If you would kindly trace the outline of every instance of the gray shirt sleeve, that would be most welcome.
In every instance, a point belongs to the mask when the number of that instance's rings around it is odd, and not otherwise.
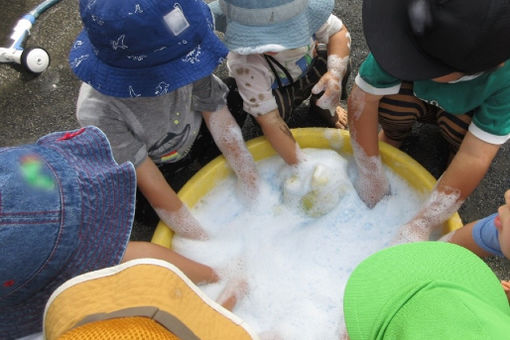
[[[193,83],[192,100],[191,106],[193,110],[201,112],[205,111],[208,112],[214,112],[226,105],[226,98],[228,91],[228,87],[224,84],[222,80],[213,74],[209,76],[201,79]]]

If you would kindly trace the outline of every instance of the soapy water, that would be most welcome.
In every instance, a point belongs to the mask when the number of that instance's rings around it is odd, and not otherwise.
[[[340,156],[336,151],[323,149],[303,149],[305,157],[298,168],[286,165],[280,157],[272,157],[256,163],[263,183],[258,199],[250,206],[244,205],[235,192],[235,180],[233,176],[221,181],[192,208],[192,212],[206,230],[211,239],[204,241],[197,241],[175,236],[173,240],[174,249],[185,256],[214,267],[223,279],[218,283],[201,286],[204,292],[213,299],[217,298],[228,280],[241,278],[247,282],[247,292],[237,303],[233,312],[247,322],[255,332],[279,339],[339,339],[345,332],[342,307],[344,288],[350,272],[367,256],[387,246],[400,227],[414,216],[425,199],[424,195],[415,191],[401,178],[384,165],[384,169],[392,187],[392,194],[383,198],[373,209],[369,209],[359,198],[351,183],[356,175],[353,159]],[[337,204],[328,212],[317,217],[307,212],[299,199],[285,199],[285,181],[294,176],[302,182],[301,193],[306,193],[311,186],[318,164],[322,168],[319,173],[328,177],[332,186],[342,189]]]

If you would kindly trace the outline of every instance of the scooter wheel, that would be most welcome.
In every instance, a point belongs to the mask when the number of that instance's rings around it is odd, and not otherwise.
[[[31,72],[37,74],[41,73],[45,71],[49,65],[50,59],[49,55],[47,51],[41,48],[29,48],[22,51],[21,57],[21,65]]]

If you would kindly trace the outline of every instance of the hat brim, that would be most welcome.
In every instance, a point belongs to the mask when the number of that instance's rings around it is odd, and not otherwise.
[[[115,67],[105,63],[97,57],[86,31],[84,29],[76,39],[69,55],[69,63],[75,75],[98,91],[109,96],[125,98],[142,96],[143,97],[150,97],[162,95],[194,82],[211,74],[223,60],[228,53],[227,49],[212,30],[208,31],[201,42],[196,48],[181,58],[172,60],[166,63],[150,67],[138,68],[123,68]]]
[[[44,314],[44,334],[47,339],[55,339],[71,329],[91,322],[127,316],[142,316],[151,318],[165,327],[172,333],[182,339],[196,338],[203,339],[251,339],[257,337],[244,321],[209,298],[176,267],[165,261],[154,259],[136,259],[117,266],[81,275],[70,280],[57,289],[49,299]]]
[[[456,70],[434,58],[427,55],[421,50],[413,36],[408,17],[408,10],[409,0],[364,0],[362,8],[362,19],[365,38],[370,51],[374,56],[378,64],[389,74],[399,79],[411,81],[431,79],[448,74]]]
[[[59,179],[70,178],[78,185],[71,188],[61,187],[63,211],[59,241],[55,246],[55,257],[57,253],[72,254],[67,258],[61,259],[56,263],[48,263],[45,270],[56,271],[55,277],[47,277],[48,283],[31,297],[16,305],[2,306],[0,322],[3,335],[14,338],[41,331],[44,306],[49,296],[60,284],[79,274],[118,264],[123,256],[130,237],[135,208],[136,180],[134,167],[130,162],[118,166],[114,159],[107,139],[103,132],[95,127],[88,127],[68,133],[77,135],[68,139],[58,140],[66,136],[66,132],[57,132],[44,136],[34,145],[25,146],[44,158],[56,172]],[[81,211],[69,211],[78,205]]]
[[[464,290],[485,301],[501,314],[507,315],[509,311],[507,299],[498,279],[489,267],[477,256],[468,250],[455,244],[439,242],[419,242],[400,245],[385,249],[370,256],[358,265],[352,273],[346,285],[343,302],[345,321],[350,338],[354,340],[359,339],[368,339],[375,336],[372,332],[378,330],[379,321],[385,317],[391,305],[402,306],[416,293],[417,287],[422,287],[428,283],[437,281],[448,282],[462,286]]]
[[[218,0],[210,3],[209,4],[215,18],[215,24],[217,30],[224,33],[224,41],[229,50],[242,54],[257,54],[272,51],[278,52],[282,50],[302,47],[308,45],[313,35],[327,20],[334,8],[334,1],[314,0],[309,0],[307,9],[298,15],[284,22],[265,26],[260,26],[244,25],[238,22],[232,20],[228,20],[222,10]]]

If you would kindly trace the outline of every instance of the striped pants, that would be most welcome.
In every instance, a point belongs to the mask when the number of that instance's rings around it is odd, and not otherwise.
[[[438,125],[441,134],[449,144],[451,152],[456,153],[467,131],[473,115],[472,111],[465,114],[457,115],[451,114],[436,106],[429,104],[414,96],[413,89],[413,84],[410,82],[403,82],[399,94],[384,96],[380,101],[378,114],[379,118],[379,122],[386,136],[390,139],[401,142],[410,134],[412,127],[415,122],[429,123]]]

